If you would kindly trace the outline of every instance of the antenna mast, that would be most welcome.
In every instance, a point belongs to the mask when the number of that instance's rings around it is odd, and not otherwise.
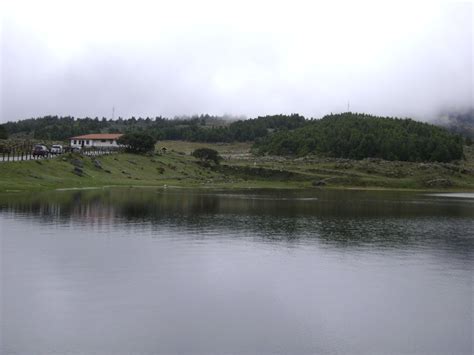
[[[112,110],[112,120],[114,120],[115,114],[115,108],[113,105]]]

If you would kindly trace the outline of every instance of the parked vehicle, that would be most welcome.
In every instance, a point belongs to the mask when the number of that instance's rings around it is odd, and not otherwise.
[[[64,150],[64,152],[69,153],[79,153],[81,152],[81,148],[79,147],[65,147]]]
[[[43,157],[48,156],[49,152],[48,148],[44,145],[39,144],[34,146],[32,154],[34,158],[39,156]]]
[[[50,150],[51,154],[62,154],[64,150],[63,149],[62,145],[52,145]]]

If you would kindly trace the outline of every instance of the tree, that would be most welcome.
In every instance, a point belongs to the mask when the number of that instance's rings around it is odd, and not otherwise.
[[[6,129],[4,125],[0,125],[0,139],[6,139],[8,138],[8,134]]]
[[[219,163],[221,159],[222,161],[222,159],[221,155],[220,157],[217,151],[209,148],[200,148],[195,150],[194,150],[192,154],[195,158],[199,159],[203,162],[208,162],[213,161],[217,166]]]
[[[444,162],[452,160],[448,149],[445,144],[439,144],[434,150],[431,156],[431,161],[435,161]]]
[[[154,151],[156,140],[151,136],[145,133],[128,133],[121,136],[118,140],[118,144],[125,146],[127,151],[133,153],[139,154]]]

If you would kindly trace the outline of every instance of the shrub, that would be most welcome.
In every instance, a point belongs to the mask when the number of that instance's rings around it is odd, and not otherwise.
[[[200,148],[193,151],[192,156],[202,161],[203,162],[208,162],[213,161],[216,165],[219,164],[220,160],[222,160],[222,158],[218,153],[216,150],[208,148]]]
[[[4,125],[0,125],[0,139],[8,139],[8,134],[6,129]]]
[[[149,152],[154,151],[156,140],[151,136],[147,134],[143,133],[129,133],[125,134],[118,139],[118,144],[125,146],[127,151],[132,153],[141,154]]]

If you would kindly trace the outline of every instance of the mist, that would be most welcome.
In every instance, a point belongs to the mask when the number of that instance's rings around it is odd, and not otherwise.
[[[100,1],[63,2],[59,1],[14,1],[3,4],[1,22],[1,106],[0,123],[51,114],[110,118],[115,106],[115,117],[192,115],[201,113],[255,116],[268,114],[297,112],[308,117],[320,117],[331,112],[354,111],[387,116],[410,117],[422,120],[431,120],[444,110],[464,110],[473,106],[473,4],[465,2],[340,2],[314,3],[310,1],[282,2],[262,1],[257,4],[250,1],[151,2]]]

